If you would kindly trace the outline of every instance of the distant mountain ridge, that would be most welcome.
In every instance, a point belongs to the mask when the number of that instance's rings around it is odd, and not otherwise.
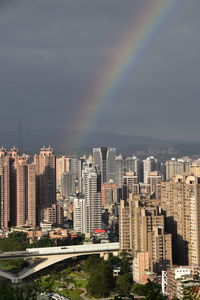
[[[195,142],[178,140],[168,139],[168,140],[152,138],[143,136],[136,136],[117,134],[108,132],[94,131],[87,131],[87,132],[80,130],[63,129],[45,128],[47,129],[33,130],[24,130],[23,137],[23,150],[30,152],[38,152],[41,146],[45,145],[47,146],[51,145],[55,150],[57,152],[66,152],[70,153],[83,151],[87,151],[93,147],[106,146],[116,147],[120,152],[124,149],[131,149],[139,146],[152,147],[168,147],[178,145],[180,149],[184,144],[189,151],[191,151],[191,148],[200,149],[200,142]],[[18,146],[17,136],[17,132],[13,131],[8,131],[0,130],[0,146],[10,148],[8,147]],[[85,137],[81,145],[76,145],[77,149],[71,143],[74,136]]]

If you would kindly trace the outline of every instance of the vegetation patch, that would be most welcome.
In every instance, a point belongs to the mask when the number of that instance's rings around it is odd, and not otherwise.
[[[64,292],[64,290],[60,292],[60,294],[72,300],[83,300],[83,298],[79,295],[83,293],[83,291],[78,289],[74,289],[72,290],[65,290]]]
[[[75,286],[78,288],[85,289],[87,287],[88,281],[85,279],[74,279]]]

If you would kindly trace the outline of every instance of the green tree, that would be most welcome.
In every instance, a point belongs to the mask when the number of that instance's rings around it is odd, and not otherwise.
[[[51,247],[55,246],[55,240],[48,237],[42,237],[41,239],[35,242],[34,242],[30,245],[29,246],[30,248],[34,248],[47,247]]]
[[[14,231],[8,234],[8,236],[9,239],[15,239],[17,242],[22,243],[26,243],[24,244],[28,243],[27,233],[18,231]]]
[[[119,257],[113,256],[109,256],[108,263],[109,263],[111,267],[118,266],[120,266],[121,260]]]
[[[23,232],[13,232],[9,234],[8,237],[0,240],[0,251],[6,252],[11,251],[22,251],[26,249],[28,245],[28,241],[27,234]]]
[[[131,292],[133,295],[145,296],[146,298],[146,300],[162,300],[167,298],[161,294],[161,290],[160,286],[156,283],[152,281],[148,280],[148,282],[144,285],[139,284],[135,284],[132,289]]]
[[[41,292],[49,293],[54,291],[54,279],[50,276],[43,276],[36,280],[36,285],[38,290]]]
[[[131,273],[132,257],[129,253],[123,252],[120,255],[120,260],[121,274],[130,273]]]
[[[114,280],[112,274],[112,270],[109,265],[108,263],[103,263],[105,262],[98,264],[93,266],[93,272],[91,272],[88,282],[87,291],[89,294],[95,297],[103,297],[108,296],[110,292],[114,287]]]
[[[83,265],[83,271],[87,273],[89,273],[93,272],[95,266],[101,263],[102,261],[102,259],[98,256],[91,255],[93,256],[89,256],[89,257],[85,262]]]
[[[132,285],[132,275],[129,273],[125,273],[123,274],[118,276],[116,282],[116,286],[120,294],[125,296],[129,296],[130,294],[131,289]]]
[[[36,300],[37,298],[37,289],[35,285],[33,284],[28,284],[25,286],[20,286],[16,285],[12,286],[6,284],[2,284],[0,287],[0,300],[28,300],[26,299],[32,300]]]

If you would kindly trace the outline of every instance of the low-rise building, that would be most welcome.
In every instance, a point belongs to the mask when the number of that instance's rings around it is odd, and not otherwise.
[[[176,297],[179,299],[183,299],[184,295],[184,290],[187,288],[200,285],[199,275],[200,273],[200,266],[196,265],[192,265],[190,266],[184,266],[174,267],[162,272],[162,293],[168,297],[168,299],[172,299]]]

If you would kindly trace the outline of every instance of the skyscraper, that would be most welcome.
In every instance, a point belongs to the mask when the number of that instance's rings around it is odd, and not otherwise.
[[[166,215],[166,221],[167,231],[173,234],[173,254],[175,264],[183,265],[200,264],[200,177],[195,176],[187,174],[182,175],[177,175],[173,177],[171,181],[166,182],[162,182],[161,187],[161,206]]]
[[[172,262],[172,253],[171,234],[165,234],[164,215],[161,214],[160,209],[158,205],[158,201],[152,201],[149,196],[143,198],[139,195],[130,195],[128,201],[121,200],[120,204],[119,213],[119,226],[120,248],[123,251],[131,251],[134,258],[136,252],[148,252],[149,266],[149,271],[161,272],[161,270],[171,266]]]
[[[16,225],[16,171],[14,167],[14,164],[15,160],[18,156],[18,150],[15,148],[11,149],[8,153],[6,149],[1,148],[0,151],[0,173],[1,187],[0,200],[1,204],[0,205],[0,215],[1,223],[0,225],[1,229],[7,230],[10,226],[12,226]]]
[[[35,155],[34,158],[34,164],[36,165],[37,185],[37,199],[39,222],[40,220],[40,210],[43,208],[50,207],[51,205],[56,203],[56,164],[54,152],[52,148],[50,147],[46,148],[42,147],[39,155]]]
[[[118,186],[111,180],[107,183],[103,183],[101,187],[102,202],[102,206],[109,209],[109,208],[113,207],[111,206],[118,203]]]
[[[61,188],[62,194],[65,198],[66,197],[70,195],[75,194],[76,190],[76,175],[73,171],[69,171],[62,174],[61,181]]]
[[[114,148],[105,147],[102,147],[98,148],[94,148],[93,151],[93,159],[94,165],[96,165],[100,167],[101,173],[101,181],[102,183],[107,182],[111,179],[115,182],[116,182],[116,165],[115,161],[116,155],[116,149]]]
[[[75,173],[77,177],[78,173],[78,157],[76,156],[72,156],[71,158],[70,156],[69,165],[69,170]]]
[[[86,217],[87,219],[86,210],[86,206],[85,197],[82,195],[78,194],[74,199],[74,203],[73,220],[73,227],[75,231],[75,232],[82,233],[86,233]]]
[[[139,182],[140,181],[144,180],[143,179],[143,166],[142,161],[137,158],[136,156],[131,156],[133,157],[127,157],[125,160],[125,171],[128,172],[135,172],[137,174]]]
[[[82,173],[85,160],[85,158],[84,157],[80,157],[80,159],[78,161],[78,177],[77,175],[78,184],[77,186],[78,192],[82,194],[83,192],[83,186]]]
[[[125,163],[124,159],[122,155],[118,155],[117,157],[116,155],[115,161],[116,173],[115,178],[116,184],[117,184],[119,188],[122,188],[123,183],[123,179],[125,167]]]
[[[69,171],[69,162],[70,158],[63,156],[61,157],[57,157],[56,160],[56,187],[57,191],[60,191],[61,187],[61,180],[62,174],[63,174],[68,171]]]
[[[129,195],[129,193],[135,194],[139,194],[139,188],[138,177],[136,173],[134,172],[125,172],[123,184],[123,199],[128,199]]]
[[[14,226],[30,225],[34,227],[36,226],[36,190],[35,165],[29,163],[29,158],[27,155],[19,156],[18,153],[18,149],[14,148],[7,152],[6,149],[0,149],[0,187],[1,191],[0,198],[0,213],[1,221],[0,225],[1,229],[7,230],[9,227]]]
[[[16,186],[17,190],[16,205],[17,206],[16,213],[16,226],[19,226],[30,225],[34,227],[36,226],[36,178],[35,165],[33,164],[28,164],[26,158],[25,160],[21,160],[17,163],[15,167],[16,169],[16,176],[17,182]]]
[[[174,158],[170,158],[172,159],[168,161],[166,161],[166,180],[171,180],[174,175],[182,174],[184,173],[188,173],[190,168],[191,160],[189,157],[183,157],[178,159]]]
[[[161,174],[159,172],[155,171],[153,172],[149,172],[147,176],[147,183],[149,186],[149,193],[156,198],[159,199],[161,198]]]
[[[158,162],[157,159],[156,160],[153,156],[149,156],[151,157],[147,157],[144,161],[143,159],[143,169],[144,183],[147,183],[147,177],[149,173],[155,171],[159,171],[157,167]]]
[[[101,203],[101,179],[100,174],[99,174],[97,169],[93,167],[85,167],[83,171],[83,192],[85,197],[86,213],[86,224],[85,231],[89,233],[93,232],[93,230],[101,228],[102,224],[101,209],[102,208]]]

